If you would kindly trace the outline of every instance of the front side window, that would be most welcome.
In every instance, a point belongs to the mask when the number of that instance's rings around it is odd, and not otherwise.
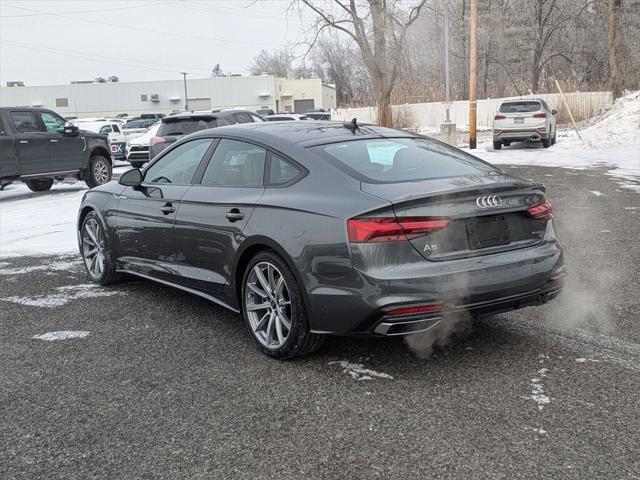
[[[199,164],[213,141],[212,139],[197,139],[182,144],[170,151],[147,169],[145,173],[145,182],[157,183],[190,184]]]
[[[431,140],[418,138],[391,138],[381,139],[357,140],[313,147],[312,150],[341,167],[346,167],[347,172],[360,180],[378,183],[389,183],[426,180],[447,177],[471,175],[486,175],[500,172],[496,168],[478,159],[459,150]]]
[[[108,125],[102,127],[99,132],[101,134],[108,134],[112,133],[112,127]]]
[[[13,125],[16,130],[21,133],[39,132],[41,131],[37,123],[36,118],[33,112],[23,111],[25,112],[11,112],[10,114]]]
[[[42,113],[40,115],[43,122],[46,128],[49,133],[55,133],[64,134],[64,129],[65,121],[58,117],[48,113]]]
[[[216,148],[202,179],[202,185],[236,187],[263,186],[264,169],[266,154],[266,149],[244,142],[227,139],[222,139]]]
[[[269,185],[283,185],[293,180],[301,174],[300,170],[289,162],[277,156],[272,154],[271,159],[269,175]]]

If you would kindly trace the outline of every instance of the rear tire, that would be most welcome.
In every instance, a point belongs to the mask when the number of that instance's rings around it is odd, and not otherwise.
[[[551,139],[549,138],[547,139],[542,139],[542,142],[543,148],[549,148],[551,144]]]
[[[555,131],[558,129],[554,129],[553,137],[552,137],[551,141],[551,145],[555,145],[556,143],[556,136],[557,132]]]
[[[36,179],[32,180],[28,180],[24,182],[30,190],[34,192],[38,192],[47,191],[52,187],[53,183],[53,179]]]
[[[495,141],[494,139],[493,144],[494,150],[500,150],[502,146],[502,142],[500,141]]]
[[[100,155],[95,155],[90,158],[88,171],[85,176],[85,183],[91,188],[104,184],[111,180],[112,172],[111,164],[108,159]]]
[[[253,339],[262,353],[276,359],[288,359],[309,354],[318,349],[324,341],[324,336],[311,333],[302,292],[295,277],[285,262],[274,252],[268,250],[259,253],[249,262],[243,276],[241,297],[240,302],[245,322]]]
[[[503,141],[503,145],[507,147],[511,145],[511,141]]]

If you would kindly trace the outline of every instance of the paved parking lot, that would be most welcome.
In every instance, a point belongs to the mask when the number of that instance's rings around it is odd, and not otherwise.
[[[522,167],[506,170],[545,182],[556,211],[556,228],[566,250],[570,276],[567,290],[557,302],[474,322],[471,333],[458,336],[427,360],[416,357],[401,339],[330,339],[318,354],[288,362],[273,361],[257,352],[239,317],[199,298],[144,281],[134,281],[107,289],[89,286],[77,256],[3,259],[0,264],[0,478],[430,478],[640,478],[640,194],[624,189],[601,171]],[[58,331],[74,331],[78,338],[54,341],[32,337]]]

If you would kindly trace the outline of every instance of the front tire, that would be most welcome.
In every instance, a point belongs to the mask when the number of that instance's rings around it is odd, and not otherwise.
[[[109,246],[109,240],[107,236],[105,228],[97,214],[92,210],[85,217],[82,223],[80,234],[80,250],[87,275],[92,282],[102,285],[106,285],[116,283],[121,280],[121,275],[116,272],[116,263],[112,256]]]
[[[30,190],[34,192],[38,192],[47,191],[52,187],[53,183],[53,179],[35,179],[31,180],[24,181],[25,183]]]
[[[494,151],[495,150],[500,150],[502,147],[502,142],[500,141],[495,141],[494,139],[493,144]]]
[[[94,155],[90,158],[89,169],[86,175],[85,182],[90,189],[106,183],[111,180],[112,172],[111,164],[108,159],[100,155]]]
[[[249,263],[244,273],[242,286],[241,301],[243,314],[247,326],[259,349],[266,355],[279,359],[287,359],[312,353],[320,347],[324,339],[322,335],[311,333],[302,292],[295,277],[285,262],[275,252],[265,251],[256,255]]]

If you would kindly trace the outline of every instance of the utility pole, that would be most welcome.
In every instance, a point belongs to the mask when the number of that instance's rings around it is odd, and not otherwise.
[[[188,102],[187,83],[186,77],[188,73],[189,72],[179,72],[183,75],[184,85],[185,107],[185,111],[189,111]]]
[[[470,23],[470,67],[469,90],[469,149],[476,149],[476,125],[477,103],[476,91],[477,89],[477,0],[471,0],[470,5],[471,22]]]
[[[445,82],[445,102],[447,102],[446,111],[446,122],[450,122],[450,115],[448,102],[450,101],[450,84],[449,61],[449,15],[448,0],[444,0],[444,52]]]

